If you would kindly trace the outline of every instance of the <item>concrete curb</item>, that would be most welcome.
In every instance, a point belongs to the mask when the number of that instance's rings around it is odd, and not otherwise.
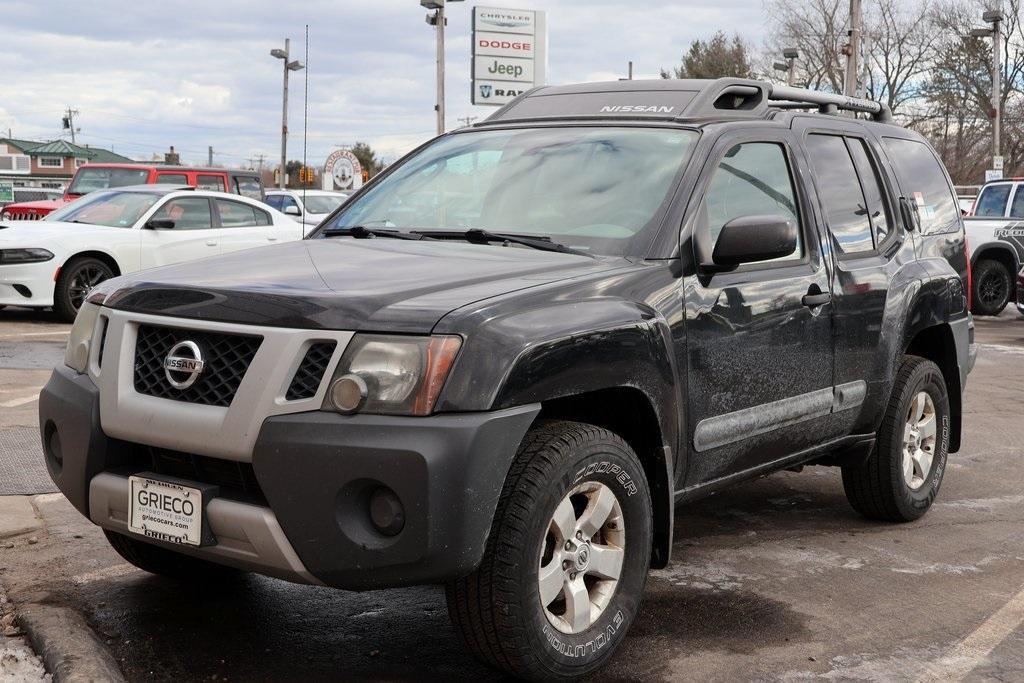
[[[29,496],[11,495],[13,496],[0,496],[0,539],[6,539],[38,531],[43,527],[43,521],[38,516]]]
[[[79,613],[67,607],[37,603],[16,606],[17,622],[26,634],[56,683],[121,683],[126,681],[116,662],[105,646],[97,637]]]

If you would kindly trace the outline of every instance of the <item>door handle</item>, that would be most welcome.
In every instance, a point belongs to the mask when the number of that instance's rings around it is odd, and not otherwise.
[[[217,246],[218,242],[215,240],[210,240],[206,241],[206,243],[207,247],[208,246],[214,247],[212,246]]]
[[[274,236],[269,236],[268,235],[267,240],[273,242],[278,240],[278,237]]]
[[[829,303],[831,299],[830,293],[826,292],[822,293],[807,294],[802,297],[802,305],[809,307],[817,307]]]

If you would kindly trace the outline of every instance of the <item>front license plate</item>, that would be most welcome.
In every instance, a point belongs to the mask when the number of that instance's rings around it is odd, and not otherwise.
[[[143,477],[130,476],[129,527],[132,532],[155,539],[179,544],[200,545],[202,536],[202,492],[198,489]]]

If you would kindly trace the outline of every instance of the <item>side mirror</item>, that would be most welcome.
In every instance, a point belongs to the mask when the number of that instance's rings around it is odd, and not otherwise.
[[[752,215],[735,218],[724,225],[715,244],[710,263],[701,265],[706,270],[721,272],[731,270],[744,263],[765,261],[787,256],[793,253],[797,246],[798,232],[796,224],[790,219],[777,215]]]
[[[300,210],[297,206],[291,205],[284,208],[283,212],[285,215],[296,216],[301,216],[302,214]]]
[[[173,229],[175,226],[175,221],[170,219],[150,219],[145,225],[146,229],[163,230]]]

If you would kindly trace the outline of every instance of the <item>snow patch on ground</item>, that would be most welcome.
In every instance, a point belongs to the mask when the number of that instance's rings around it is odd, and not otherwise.
[[[42,662],[29,648],[22,638],[10,638],[0,635],[0,683],[26,683],[43,681],[47,682],[51,681],[51,676],[45,672]]]

